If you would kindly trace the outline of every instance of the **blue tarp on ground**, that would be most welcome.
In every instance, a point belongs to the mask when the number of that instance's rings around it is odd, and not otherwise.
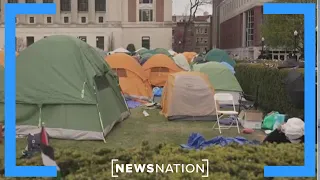
[[[129,109],[133,109],[141,106],[142,104],[142,103],[132,100],[129,98],[125,98],[127,104]]]
[[[250,141],[246,139],[243,137],[237,137],[233,138],[231,137],[227,137],[219,136],[209,140],[205,140],[205,139],[201,134],[197,133],[192,133],[189,138],[187,144],[182,144],[181,147],[185,149],[202,149],[215,145],[226,146],[230,144],[235,143],[241,145],[247,144],[251,144],[256,145],[261,143],[257,141]]]

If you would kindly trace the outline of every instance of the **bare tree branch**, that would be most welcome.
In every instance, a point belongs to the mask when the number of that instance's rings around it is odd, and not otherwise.
[[[205,5],[211,4],[213,2],[210,0],[189,0],[189,6],[188,4],[189,10],[188,19],[185,23],[184,21],[184,28],[183,35],[181,43],[182,43],[182,49],[185,49],[187,36],[187,33],[190,27],[190,25],[194,22],[196,15],[197,12],[199,7]]]
[[[20,52],[21,51],[26,48],[26,45],[23,38],[19,37],[17,37],[16,40],[16,51]]]

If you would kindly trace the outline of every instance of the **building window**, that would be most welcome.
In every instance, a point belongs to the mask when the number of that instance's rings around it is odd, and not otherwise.
[[[142,22],[148,22],[153,21],[153,10],[149,9],[140,9],[139,12],[139,21]]]
[[[64,19],[64,23],[69,23],[69,17],[65,16]]]
[[[18,0],[8,0],[8,3],[18,3]]]
[[[95,0],[95,11],[98,12],[105,12],[106,10],[106,0]]]
[[[60,10],[66,12],[72,11],[71,10],[71,0],[60,0],[60,4],[61,2],[60,6]]]
[[[79,36],[78,38],[83,41],[86,42],[87,42],[87,37],[85,36]]]
[[[52,22],[52,17],[46,17],[46,22],[49,24],[53,23]]]
[[[27,47],[34,43],[34,37],[32,36],[28,36],[27,38],[26,36],[27,46]]]
[[[98,21],[99,23],[103,23],[104,21],[104,19],[101,15],[99,18],[98,16]]]
[[[87,19],[86,17],[81,17],[81,23],[86,23]]]
[[[104,37],[102,36],[97,36],[96,39],[96,47],[102,50],[104,50]]]
[[[43,0],[43,3],[53,3],[53,0]]]
[[[35,18],[33,17],[29,17],[29,22],[30,24],[34,24],[35,22]]]
[[[36,3],[36,0],[25,0],[26,3]]]
[[[254,30],[254,12],[253,10],[249,10],[248,12],[247,10],[246,17],[246,47],[248,47],[253,46]]]
[[[142,4],[152,4],[153,2],[153,0],[139,0],[139,3]]]
[[[200,34],[200,28],[196,28],[196,34]]]
[[[88,10],[88,0],[78,0],[78,11],[83,12],[87,12]]]
[[[150,37],[146,36],[145,36],[143,37],[142,38],[142,47],[148,49],[150,49]]]
[[[209,33],[208,32],[207,28],[205,28],[204,31],[205,34]]]

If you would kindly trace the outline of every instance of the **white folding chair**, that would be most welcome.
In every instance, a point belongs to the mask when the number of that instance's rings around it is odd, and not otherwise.
[[[230,115],[238,116],[238,112],[236,111],[234,99],[232,95],[233,94],[225,93],[216,93],[214,96],[215,105],[217,120],[213,127],[213,129],[219,129],[220,135],[221,133],[221,129],[229,129],[232,127],[237,127],[238,131],[238,133],[240,133],[238,121],[238,118],[236,118],[236,122],[232,122],[231,124],[227,126],[223,125],[220,125],[220,120],[223,116]],[[220,102],[228,102],[228,103],[232,102],[233,108],[233,110],[220,110]],[[218,123],[218,128],[215,128],[215,127]],[[236,123],[236,125],[233,124]]]

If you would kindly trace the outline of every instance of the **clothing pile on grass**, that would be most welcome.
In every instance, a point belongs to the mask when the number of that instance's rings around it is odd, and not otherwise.
[[[277,112],[274,112],[267,115],[263,122],[263,126],[262,127],[263,129],[267,129],[266,132],[269,135],[265,138],[264,142],[277,143],[303,143],[304,141],[304,121],[299,118],[290,118],[286,122],[284,118],[278,118],[281,117]]]
[[[187,149],[191,150],[192,149],[199,150],[204,149],[211,146],[217,145],[222,146],[226,146],[232,144],[237,144],[242,145],[249,144],[254,145],[258,145],[261,143],[260,142],[255,140],[251,141],[250,141],[243,137],[238,137],[232,138],[234,137],[228,137],[218,136],[209,140],[206,140],[201,134],[197,133],[192,133],[189,137],[187,144],[184,144],[180,145],[183,149]]]
[[[269,135],[265,138],[264,142],[271,142],[271,143],[275,142],[279,143],[286,142],[295,143],[299,143],[304,141],[304,121],[296,117],[290,118],[284,114],[280,114],[279,112],[273,111],[266,115],[263,121],[262,125],[262,129],[264,129],[266,134],[268,134]]]

